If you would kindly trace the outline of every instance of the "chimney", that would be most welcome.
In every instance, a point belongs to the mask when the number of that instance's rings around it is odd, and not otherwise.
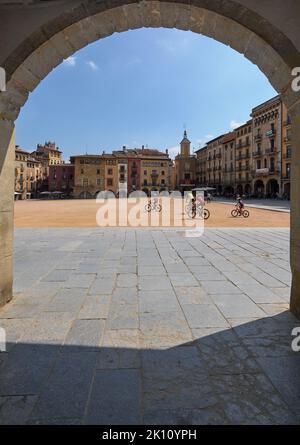
[[[168,156],[169,152],[168,154],[168,149],[166,149],[166,153]]]
[[[142,145],[142,149],[143,151],[145,147],[143,146],[145,145]]]

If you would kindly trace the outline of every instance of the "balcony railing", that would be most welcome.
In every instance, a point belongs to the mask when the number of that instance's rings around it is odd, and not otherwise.
[[[252,153],[253,155],[253,157],[258,157],[262,156],[262,151],[257,151]]]
[[[288,126],[292,125],[291,124],[291,119],[288,119],[284,121],[283,124],[285,127]]]
[[[284,142],[290,142],[291,140],[291,136],[289,135],[284,138]]]
[[[266,149],[265,152],[266,155],[276,155],[277,152],[277,148],[273,147],[273,148]]]
[[[236,156],[236,161],[247,159],[251,158],[250,157],[250,153],[246,154],[248,153],[244,154],[243,154]]]
[[[262,135],[261,134],[257,134],[254,136],[254,140],[257,141],[258,141],[262,139]]]
[[[284,180],[290,180],[291,178],[291,174],[289,173],[282,176],[283,181]]]

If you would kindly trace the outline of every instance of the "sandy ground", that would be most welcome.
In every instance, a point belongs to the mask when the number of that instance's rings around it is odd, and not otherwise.
[[[25,200],[15,202],[15,227],[97,227],[96,215],[99,210],[103,212],[103,206],[94,200],[52,200],[43,201],[35,200]],[[234,205],[218,203],[211,203],[206,205],[210,212],[211,216],[205,223],[205,227],[289,227],[290,223],[290,214],[260,209],[249,208],[250,216],[248,219],[242,218],[233,218],[230,213]],[[183,217],[183,213],[177,210],[169,213],[175,216],[181,225]],[[144,221],[148,218],[148,224],[145,225],[150,227],[150,214],[142,210],[141,215]],[[160,219],[163,215],[153,211],[152,217]],[[169,224],[163,224],[165,226],[173,226],[174,218],[172,215]],[[182,223],[188,225],[192,222],[188,219]],[[157,226],[162,226],[162,222],[157,220],[156,222]],[[132,210],[132,205],[128,205],[128,211]],[[103,213],[99,220],[104,221]],[[119,213],[117,210],[116,215],[117,222]],[[113,221],[111,226],[117,226]],[[169,216],[165,214],[167,221]]]

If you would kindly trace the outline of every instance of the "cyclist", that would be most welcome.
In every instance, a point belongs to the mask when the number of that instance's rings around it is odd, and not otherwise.
[[[237,199],[237,206],[240,213],[242,213],[242,212],[244,208],[244,202],[243,202],[241,197],[238,194]]]
[[[202,208],[204,207],[205,203],[205,201],[202,195],[203,194],[197,194],[197,199],[196,197],[197,205],[200,206]]]

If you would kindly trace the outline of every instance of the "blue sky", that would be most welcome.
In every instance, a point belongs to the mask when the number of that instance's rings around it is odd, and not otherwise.
[[[193,147],[198,148],[208,140],[248,120],[251,108],[268,99],[276,94],[266,78],[254,65],[237,52],[211,39],[191,32],[163,29],[140,29],[111,36],[94,43],[76,53],[51,72],[30,96],[17,121],[16,132],[17,144],[32,152],[37,144],[49,140],[55,141],[62,150],[66,160],[71,154],[108,152],[126,145],[130,147],[146,145],[164,150],[168,148],[173,156],[176,152],[185,127]]]

